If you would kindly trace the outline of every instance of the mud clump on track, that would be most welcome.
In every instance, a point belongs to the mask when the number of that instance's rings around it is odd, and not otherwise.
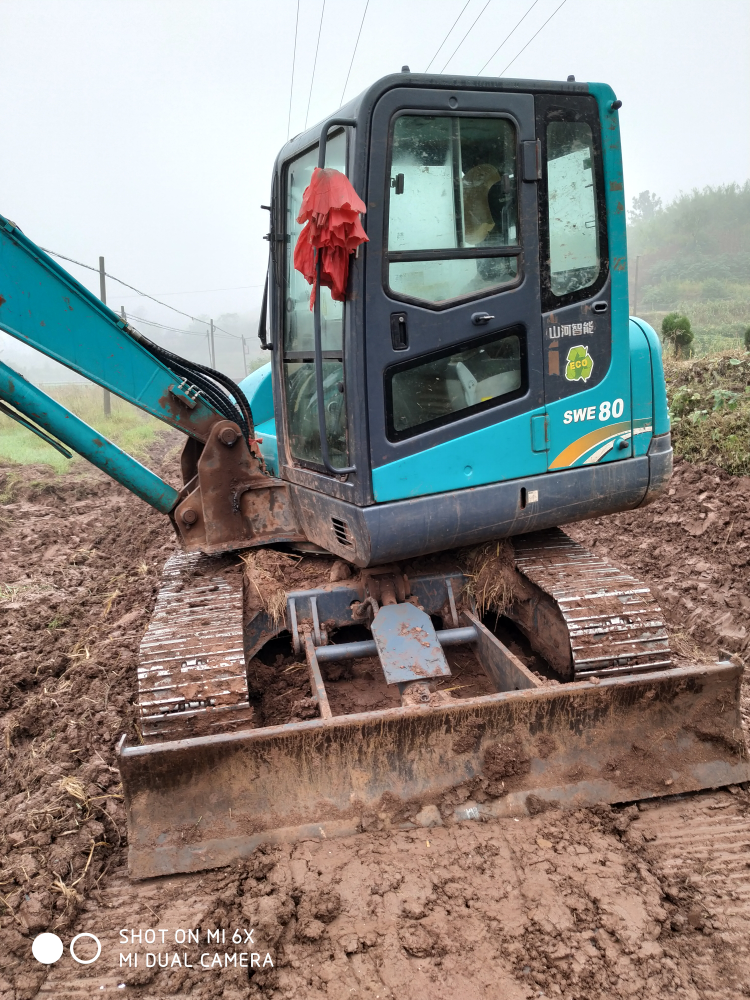
[[[114,749],[121,732],[135,740],[136,654],[174,538],[167,520],[98,475],[53,477],[40,470],[26,471],[0,509],[3,558],[0,640],[3,760],[0,782],[0,1000],[69,999],[103,993],[143,998],[388,998],[394,1000],[560,997],[571,1000],[639,997],[739,1000],[750,993],[747,925],[750,913],[748,793],[740,789],[613,809],[606,807],[572,813],[531,802],[533,815],[482,823],[451,823],[451,809],[432,809],[431,826],[402,832],[389,827],[388,816],[356,838],[263,848],[227,870],[133,883],[127,878],[125,826]],[[693,661],[721,652],[745,660],[749,651],[750,481],[678,462],[671,494],[650,507],[567,529],[653,585],[670,623],[673,649]],[[68,953],[54,966],[42,967],[31,956],[31,941],[41,930],[55,930],[67,945],[78,932],[96,933],[103,953],[92,966],[75,965]],[[511,781],[525,763],[502,747],[486,761],[487,780]],[[289,672],[292,702],[304,699],[305,670]],[[145,943],[146,929],[165,928],[165,943]],[[175,932],[193,928],[201,942],[176,943]],[[138,953],[138,967],[121,965],[119,956]],[[176,482],[174,457],[159,471]],[[7,470],[0,469],[0,494],[6,493]],[[349,682],[343,672],[332,686]]]

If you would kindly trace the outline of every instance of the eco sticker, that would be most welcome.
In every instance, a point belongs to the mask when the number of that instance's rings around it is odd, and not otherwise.
[[[577,345],[570,348],[566,359],[565,378],[570,381],[582,380],[587,381],[591,376],[593,369],[593,361],[588,352],[588,348],[584,345]]]

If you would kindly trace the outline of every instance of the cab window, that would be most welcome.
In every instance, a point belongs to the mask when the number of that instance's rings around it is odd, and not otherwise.
[[[593,139],[590,125],[584,122],[550,122],[547,127],[547,165],[550,266],[550,287],[553,294],[559,296],[570,294],[593,285],[599,276],[600,266],[599,233],[595,180]]]
[[[392,440],[400,440],[513,399],[525,392],[524,382],[525,364],[525,341],[523,330],[513,329],[494,334],[392,367],[386,373],[386,399],[388,419],[388,437]]]
[[[315,378],[313,313],[310,308],[310,286],[302,275],[293,268],[294,247],[303,225],[296,221],[300,211],[303,194],[318,163],[318,145],[288,163],[285,169],[286,210],[286,256],[284,306],[283,372],[287,438],[292,457],[300,464],[318,466],[322,464]],[[318,289],[321,306],[321,330],[324,407],[328,447],[331,460],[337,466],[348,464],[343,359],[343,303],[334,301],[327,287]],[[341,131],[329,137],[326,148],[326,165],[346,173],[346,133]]]
[[[394,297],[419,301],[436,306],[458,299],[484,296],[491,289],[515,282],[518,278],[520,247],[518,215],[516,133],[513,123],[506,118],[403,114],[393,121],[391,140],[387,250],[387,286]]]

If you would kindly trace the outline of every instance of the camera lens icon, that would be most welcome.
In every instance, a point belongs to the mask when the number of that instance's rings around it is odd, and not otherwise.
[[[69,946],[70,954],[77,963],[86,965],[91,964],[98,959],[101,953],[101,943],[97,936],[91,933],[83,932],[75,936],[72,940]],[[96,944],[96,953],[93,958],[85,959],[79,958],[76,954],[74,948],[75,944],[82,938],[88,938],[93,940]]]
[[[94,963],[101,955],[101,942],[97,936],[86,931],[75,936],[70,943],[69,948],[71,956],[77,963],[86,965]],[[51,965],[58,961],[62,955],[64,948],[62,940],[54,933],[46,932],[37,936],[32,943],[32,953],[35,959],[42,964]],[[81,958],[76,953],[75,946],[78,941],[86,938],[90,939],[96,944],[96,954],[91,958]]]
[[[42,933],[35,938],[32,944],[32,953],[35,959],[42,964],[51,965],[58,961],[62,955],[64,948],[62,940],[55,933]]]

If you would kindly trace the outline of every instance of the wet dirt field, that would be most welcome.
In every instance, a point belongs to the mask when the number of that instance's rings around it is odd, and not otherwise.
[[[215,872],[134,883],[127,878],[125,823],[114,750],[121,733],[134,737],[137,646],[154,602],[162,565],[174,546],[168,521],[96,473],[55,478],[43,469],[27,469],[15,485],[0,467],[0,552],[0,703],[3,759],[0,775],[0,1000],[105,996],[225,998],[391,998],[395,1000],[561,997],[576,1000],[622,997],[742,998],[750,995],[750,796],[742,787],[620,808],[542,813],[534,816],[405,832],[377,830],[347,839],[260,850],[248,862]],[[678,462],[670,494],[649,508],[571,527],[572,534],[652,584],[671,627],[673,648],[687,660],[748,656],[750,617],[750,480]],[[56,965],[42,966],[31,955],[31,940],[44,929],[57,932],[67,947]],[[343,711],[367,681],[367,664],[329,680]],[[90,965],[75,963],[66,949],[75,934],[97,934],[102,956]],[[163,474],[175,479],[175,454],[160,456]],[[79,958],[94,957],[90,938],[76,944]]]

